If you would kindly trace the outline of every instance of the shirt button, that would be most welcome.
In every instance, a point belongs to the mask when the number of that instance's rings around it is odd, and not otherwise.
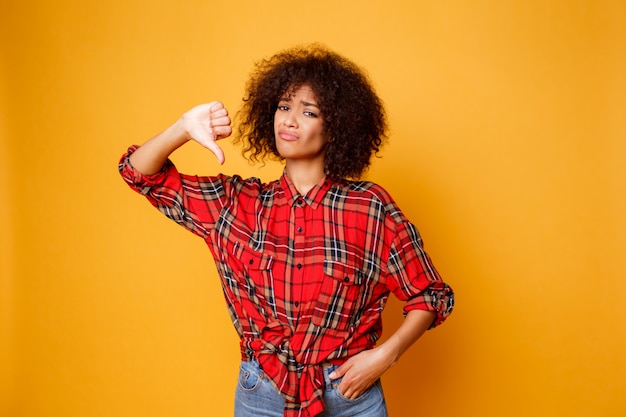
[[[344,276],[344,282],[346,282],[346,283],[350,281],[350,279],[347,275],[345,278]]]
[[[294,306],[297,307],[299,306],[299,302],[295,301],[297,302],[294,302]]]
[[[297,266],[298,269],[301,269],[302,268],[302,264],[300,263],[298,263]]]
[[[251,260],[250,258],[249,263],[251,266],[254,262],[254,260],[252,259]]]
[[[303,228],[302,227],[298,227],[297,230],[300,234],[303,230]]]

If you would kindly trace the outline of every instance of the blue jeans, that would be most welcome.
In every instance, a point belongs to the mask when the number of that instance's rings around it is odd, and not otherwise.
[[[255,361],[247,362],[243,361],[241,364],[235,398],[235,417],[283,417],[284,400],[268,379]],[[325,410],[319,417],[388,417],[387,410],[380,380],[359,397],[351,400],[344,397],[339,391],[338,387],[341,379],[331,381],[328,376],[337,366],[331,365],[324,368],[325,390],[324,398]]]

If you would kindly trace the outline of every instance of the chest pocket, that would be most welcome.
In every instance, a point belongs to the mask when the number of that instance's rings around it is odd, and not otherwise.
[[[274,317],[278,314],[273,282],[274,267],[276,263],[274,253],[263,248],[258,243],[264,241],[263,236],[254,228],[258,226],[256,219],[243,216],[244,220],[237,218],[236,213],[237,209],[229,206],[223,208],[210,235],[211,246],[216,262],[232,320],[240,336],[251,333],[259,334],[258,324],[267,322],[267,317]]]
[[[249,291],[262,292],[268,289],[272,268],[274,261],[273,256],[252,249],[247,242],[236,241],[229,245],[230,265],[239,273],[235,273],[243,280],[239,284],[245,287]]]
[[[249,247],[247,242],[234,242],[232,254],[233,258],[238,260],[242,263],[244,267],[251,271],[262,271],[271,270],[273,262],[273,257],[257,251]]]
[[[234,242],[229,249],[229,262],[233,272],[230,276],[230,280],[226,281],[231,291],[241,305],[241,310],[238,314],[236,319],[248,321],[252,327],[253,331],[259,331],[253,323],[261,323],[266,321],[268,317],[273,316],[276,310],[275,297],[273,293],[274,289],[270,284],[272,280],[272,269],[274,260],[272,256],[257,251],[251,248],[247,242]]]
[[[250,245],[254,240],[254,233],[248,225],[236,219],[230,210],[224,209],[219,218],[214,229],[212,238],[216,243],[216,259],[219,259],[218,266],[224,285],[232,292],[234,297],[240,299],[249,299],[258,306],[265,305],[264,299],[273,301],[273,296],[269,295],[272,269],[274,262],[273,256],[267,253],[253,249]]]
[[[324,275],[313,317],[314,324],[323,328],[329,328],[341,331],[348,330],[357,324],[361,316],[366,300],[366,291],[368,287],[368,280],[362,268],[358,267],[357,256],[351,256],[346,260],[325,259],[324,264]]]

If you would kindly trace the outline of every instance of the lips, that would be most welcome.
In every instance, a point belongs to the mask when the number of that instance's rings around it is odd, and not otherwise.
[[[278,135],[280,138],[286,141],[294,141],[298,140],[299,137],[296,133],[284,130],[279,130]]]

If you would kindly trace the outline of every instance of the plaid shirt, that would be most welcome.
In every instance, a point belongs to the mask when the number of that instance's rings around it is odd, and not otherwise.
[[[438,314],[432,328],[444,321],[453,308],[453,292],[441,279],[423,249],[418,231],[404,216],[389,195],[379,186],[370,182],[335,182],[325,179],[301,197],[287,175],[265,185],[255,178],[245,180],[238,176],[197,177],[180,174],[169,159],[159,173],[146,177],[131,166],[128,157],[136,148],[132,146],[120,162],[119,169],[125,181],[168,217],[205,240],[215,260],[232,321],[239,335],[242,360],[256,360],[285,399],[285,416],[314,416],[323,411],[324,378],[322,368],[324,363],[340,361],[374,346],[382,331],[381,314],[390,292],[405,302],[405,311],[420,309],[433,311]]]

